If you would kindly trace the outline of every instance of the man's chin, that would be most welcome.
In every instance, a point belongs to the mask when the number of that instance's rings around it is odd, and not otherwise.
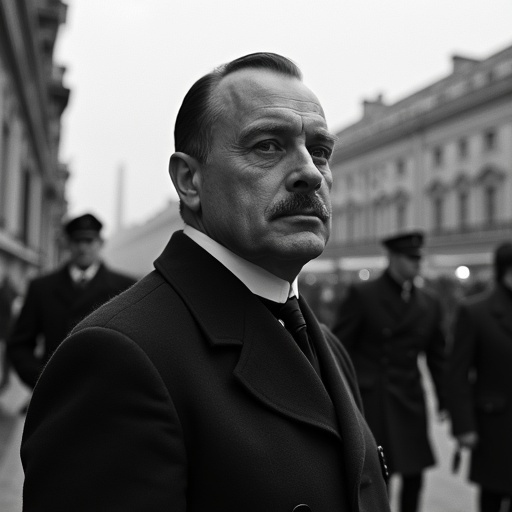
[[[292,259],[301,258],[305,260],[304,264],[322,254],[325,248],[328,238],[321,234],[309,232],[303,232],[292,235],[284,236],[282,239],[282,250],[288,254]]]

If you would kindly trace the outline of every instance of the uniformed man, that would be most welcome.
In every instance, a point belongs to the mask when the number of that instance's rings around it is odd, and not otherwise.
[[[444,408],[441,387],[445,357],[445,342],[441,327],[441,307],[439,301],[425,290],[415,285],[415,280],[419,274],[424,238],[423,232],[415,231],[398,234],[382,241],[388,255],[388,268],[375,280],[351,286],[340,307],[334,332],[349,351],[356,370],[367,420],[378,443],[384,448],[390,472],[401,475],[402,484],[400,500],[401,512],[413,512],[417,510],[423,481],[423,469],[434,464],[434,459],[427,433],[427,418],[425,400],[418,360],[421,354],[425,354],[427,363],[436,388],[439,408]]]
[[[65,237],[68,243],[70,255],[69,261],[57,271],[35,279],[30,283],[23,306],[10,334],[7,345],[8,358],[24,383],[33,388],[43,367],[60,343],[77,323],[96,308],[133,284],[135,279],[109,269],[101,260],[100,254],[103,243],[101,235],[102,223],[93,215],[89,213],[70,220],[64,227]]]
[[[494,258],[495,286],[490,290],[464,300],[459,306],[454,324],[454,344],[448,360],[447,383],[447,403],[452,422],[452,431],[460,447],[470,449],[472,453],[469,479],[479,486],[479,512],[491,512],[510,511],[512,496],[512,441],[510,435],[512,428],[512,243],[502,243],[496,250]],[[505,501],[509,505],[503,510]]]

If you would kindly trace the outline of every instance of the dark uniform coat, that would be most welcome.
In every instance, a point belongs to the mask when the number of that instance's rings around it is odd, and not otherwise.
[[[67,265],[54,272],[33,280],[29,285],[25,300],[19,316],[8,339],[8,356],[20,377],[29,387],[34,387],[44,365],[54,351],[77,323],[99,306],[130,286],[136,281],[132,278],[113,271],[101,264],[96,274],[84,288],[79,288],[72,282]]]
[[[442,406],[442,396],[441,387],[444,375],[445,353],[445,343],[441,328],[441,308],[438,300],[422,289],[414,288],[410,301],[406,303],[402,300],[400,287],[385,271],[378,279],[352,286],[341,305],[334,332],[346,347],[354,364],[363,401],[366,418],[378,443],[383,446],[391,472],[412,475],[433,464],[434,460],[428,437],[426,407],[421,375],[418,365],[418,355],[424,354]]]
[[[479,443],[473,451],[471,461],[470,479],[488,490],[512,495],[512,293],[501,286],[497,286],[493,291],[468,299],[460,305],[454,326],[454,344],[450,355],[447,376],[447,402],[451,417],[453,434],[458,435],[475,430],[479,436]]]
[[[353,369],[345,352],[329,331],[322,330],[304,301],[300,300],[310,335],[314,338],[328,392],[290,335],[255,295],[222,265],[183,233],[177,232],[155,265],[157,269],[81,323],[55,353],[37,383],[27,416],[22,446],[22,459],[25,471],[24,512],[64,511],[227,512],[299,512],[390,511],[376,444],[357,406],[359,400]]]

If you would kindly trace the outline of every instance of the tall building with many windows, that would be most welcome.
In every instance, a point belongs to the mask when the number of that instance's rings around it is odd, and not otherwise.
[[[474,266],[489,265],[494,246],[505,239],[512,240],[512,46],[481,60],[457,56],[452,56],[452,72],[444,78],[393,104],[386,104],[381,95],[372,101],[364,101],[361,121],[339,131],[339,145],[334,154],[331,167],[334,175],[333,202],[333,234],[323,258],[330,260],[339,268],[348,268],[381,266],[383,254],[378,242],[382,237],[404,229],[420,228],[426,231],[428,248],[427,267],[434,272],[460,265]]]
[[[69,91],[63,84],[64,68],[55,64],[53,58],[54,47],[59,27],[66,20],[66,5],[59,0],[0,0],[0,284],[6,275],[20,291],[32,273],[55,266],[60,258],[58,236],[61,220],[66,210],[65,187],[68,172],[58,157],[61,127],[61,116],[68,103]]]

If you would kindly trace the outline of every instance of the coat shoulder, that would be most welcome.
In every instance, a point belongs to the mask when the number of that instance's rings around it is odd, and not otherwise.
[[[71,334],[90,328],[101,327],[120,333],[134,341],[141,346],[156,347],[164,343],[168,343],[169,339],[184,339],[195,334],[197,329],[192,316],[179,293],[168,283],[158,271],[153,271],[126,290],[101,306],[77,325]]]
[[[133,321],[139,320],[141,315],[147,320],[151,317],[146,315],[148,315],[148,309],[153,307],[158,308],[159,301],[154,299],[155,294],[165,282],[158,273],[153,271],[149,274],[122,293],[100,307],[77,325],[73,331],[73,333],[86,328],[91,327],[101,326],[105,327],[110,326],[113,328],[124,323],[116,321],[121,314],[124,318],[128,311],[133,317]]]
[[[370,296],[380,289],[382,285],[381,279],[380,277],[367,281],[350,283],[349,287],[349,291],[351,295],[359,296],[364,297]]]
[[[44,287],[63,280],[66,276],[67,271],[67,267],[62,267],[58,269],[44,274],[43,274],[32,279],[30,283],[32,287]]]

